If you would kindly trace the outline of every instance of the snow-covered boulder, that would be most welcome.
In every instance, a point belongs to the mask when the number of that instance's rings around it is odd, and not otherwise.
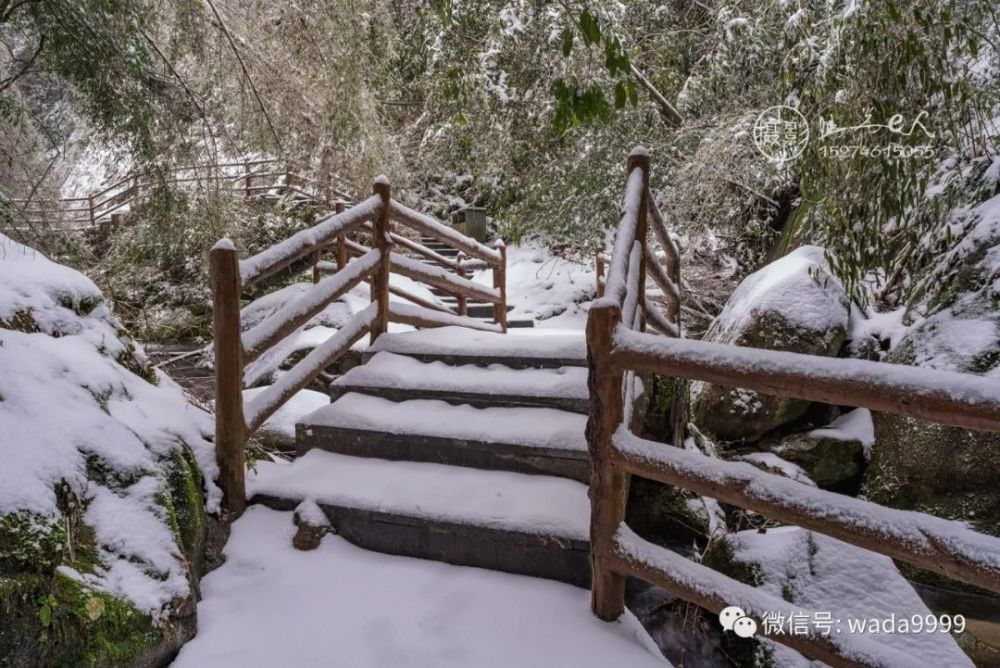
[[[978,530],[1000,536],[1000,435],[935,425],[893,415],[875,414],[876,441],[865,483],[866,494],[876,501],[899,508],[916,509],[944,517],[965,520]],[[1000,378],[1000,199],[998,195],[971,212],[964,230],[955,234],[962,239],[940,262],[927,283],[936,287],[928,302],[928,315],[915,323],[886,357],[891,362]]]
[[[804,246],[748,276],[735,291],[706,334],[705,340],[733,345],[827,356],[837,355],[845,338],[849,319],[849,303],[841,284],[828,270],[820,247]],[[691,389],[692,420],[700,427],[723,440],[756,440],[766,433],[801,416],[809,406],[808,402],[771,396],[747,390],[700,382],[694,382]]]
[[[796,527],[778,527],[761,532],[750,530],[732,534],[715,543],[705,557],[705,562],[733,577],[802,608],[808,615],[794,619],[774,617],[769,623],[780,624],[786,630],[804,624],[819,632],[834,635],[861,634],[861,628],[851,626],[859,621],[924,618],[932,613],[889,558],[814,532]],[[973,664],[948,632],[872,632],[865,623],[866,635],[872,640],[922,659],[928,665],[971,668]],[[754,653],[753,660],[739,665],[776,666],[812,666],[793,650],[762,640],[761,651]]]
[[[874,436],[871,413],[866,409],[857,409],[838,418],[826,427],[789,435],[764,444],[768,451],[803,468],[810,479],[820,487],[839,490],[856,492],[860,484],[867,453],[874,441]]]
[[[33,250],[0,235],[0,656],[16,665],[162,665],[195,630],[195,601],[208,521],[205,511],[217,510],[221,494],[212,481],[216,475],[209,415],[189,404],[179,387],[150,369],[115,322],[97,287],[79,272],[57,264]]]

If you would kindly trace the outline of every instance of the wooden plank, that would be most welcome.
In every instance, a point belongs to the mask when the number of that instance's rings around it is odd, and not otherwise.
[[[671,298],[675,300],[679,298],[679,289],[667,275],[665,270],[660,263],[653,250],[647,243],[645,249],[647,273],[651,277],[667,298]]]
[[[248,404],[246,412],[246,434],[252,434],[272,415],[293,396],[306,387],[330,365],[351,348],[352,345],[368,332],[378,316],[377,303],[373,303],[357,314],[335,334],[320,346],[314,349],[291,369],[280,376],[276,382],[251,400]]]
[[[213,338],[216,394],[215,409],[215,449],[219,472],[218,483],[223,492],[222,509],[224,514],[234,518],[242,513],[246,505],[245,482],[245,456],[244,449],[247,437],[242,400],[242,382],[243,370],[240,329],[240,303],[241,285],[237,250],[227,238],[216,244],[210,252],[210,269],[213,305]]]
[[[640,214],[643,210],[644,186],[647,181],[642,165],[648,165],[648,157],[641,152],[635,150],[629,159],[625,194],[623,200],[621,219],[617,228],[612,255],[605,282],[605,295],[620,304],[624,301],[627,288],[626,284],[628,268],[628,259],[632,249],[632,243],[638,239],[638,230],[640,223]],[[632,161],[633,156],[646,158],[645,163]]]
[[[454,311],[445,305],[428,300],[407,290],[393,285],[390,280],[389,292],[390,293],[417,305],[431,310],[435,310],[444,313],[455,315]],[[317,264],[318,270],[322,273],[336,273],[338,270],[337,265],[331,262],[322,261]]]
[[[315,250],[330,243],[339,235],[350,231],[377,214],[382,204],[380,196],[373,196],[356,206],[341,213],[328,216],[312,227],[301,231],[265,250],[241,262],[241,276],[245,287],[260,281],[283,270],[298,260],[310,254]]]
[[[796,353],[766,350],[684,339],[672,339],[636,333],[620,328],[615,332],[612,359],[616,367],[710,382],[731,387],[747,388],[767,394],[832,404],[862,407],[968,429],[1000,431],[1000,381],[991,378],[867,360],[827,358]]]
[[[500,302],[502,298],[497,291],[463,277],[450,274],[444,269],[434,267],[397,253],[391,253],[391,263],[393,271],[398,274],[443,290],[458,296],[495,304]]]
[[[629,256],[625,287],[624,300],[622,306],[622,322],[627,324],[630,328],[637,329],[635,322],[636,317],[640,309],[640,301],[644,302],[642,279],[643,275],[642,254],[643,245],[641,241],[637,240],[632,243],[632,248]]]
[[[664,315],[660,312],[655,304],[647,303],[645,307],[645,315],[647,319],[647,324],[662,333],[672,337],[678,337],[680,333],[677,327],[668,321]]]

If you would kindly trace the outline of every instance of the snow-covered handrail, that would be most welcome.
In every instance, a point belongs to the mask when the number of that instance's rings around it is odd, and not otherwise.
[[[830,666],[864,666],[870,668],[929,668],[933,665],[900,650],[862,635],[824,633],[818,625],[809,625],[792,633],[767,633],[762,621],[765,615],[781,614],[785,620],[798,615],[813,619],[812,613],[783,599],[728,577],[672,551],[645,541],[631,530],[625,523],[621,523],[614,536],[612,562],[618,570],[655,584],[684,600],[692,602],[715,613],[731,605],[737,606],[759,623],[757,635],[769,637]]]
[[[431,217],[416,211],[398,202],[393,200],[390,207],[390,215],[392,219],[464,252],[471,256],[487,262],[492,266],[498,265],[502,260],[501,253],[475,240],[465,236],[450,227]]]
[[[342,270],[316,284],[304,294],[295,300],[285,304],[271,315],[243,335],[244,363],[248,364],[290,334],[298,329],[332,302],[370,276],[379,263],[381,255],[379,249],[372,249],[363,256],[351,262]]]
[[[648,169],[648,156],[630,156],[626,202],[602,296],[591,305],[587,326],[590,396],[587,435],[593,473],[590,484],[592,601],[593,613],[603,620],[615,620],[623,613],[625,578],[634,576],[659,585],[685,600],[716,612],[729,605],[739,605],[754,617],[789,605],[640,539],[623,523],[630,476],[639,475],[843,540],[934,572],[1000,593],[1000,539],[974,532],[962,524],[920,513],[889,509],[870,502],[816,489],[743,463],[720,460],[667,444],[639,439],[630,432],[631,375],[643,373],[673,376],[680,389],[685,378],[811,401],[863,407],[970,429],[1000,431],[1000,380],[861,360],[848,360],[747,348],[643,333],[646,325],[672,335],[679,324],[680,256],[646,187],[636,205],[637,175]],[[823,638],[810,635],[774,635],[773,639],[832,666],[919,666],[919,660],[859,638]],[[648,274],[663,292],[665,313],[649,308],[642,279]],[[650,224],[667,257],[663,266],[646,241],[646,227]],[[674,443],[682,443],[684,432],[675,426]],[[635,271],[638,263],[644,263],[647,271]],[[609,259],[598,256],[599,267]],[[683,418],[683,409],[671,411]]]
[[[395,272],[401,275],[453,293],[494,304],[501,303],[501,296],[499,290],[495,288],[490,288],[462,277],[393,252],[390,256],[390,265]]]
[[[387,331],[390,319],[419,327],[457,326],[494,332],[506,332],[506,252],[501,242],[492,249],[392,200],[390,184],[384,176],[374,180],[372,196],[346,210],[343,202],[334,202],[335,212],[310,227],[241,262],[235,245],[227,239],[219,241],[210,253],[212,288],[216,407],[215,449],[220,472],[218,482],[223,491],[223,512],[238,516],[245,507],[245,447],[248,437],[298,391],[309,384],[367,331],[373,341]],[[363,281],[370,283],[371,304],[264,392],[243,406],[244,366],[297,331],[331,303]],[[247,331],[241,334],[241,299],[244,288],[288,267],[310,255],[313,286]],[[399,274],[458,295],[458,314],[446,305],[389,284],[393,269]],[[453,260],[391,230],[390,212],[405,224],[462,251]],[[467,317],[465,305],[470,297],[493,305],[495,324]],[[466,272],[474,268],[493,269],[493,288],[468,279]],[[357,229],[371,233],[373,248],[368,248],[346,236]],[[395,244],[435,264],[421,262],[391,250]],[[336,248],[336,263],[323,260],[323,250]],[[412,304],[390,303],[389,294],[401,296]],[[285,189],[295,189],[290,182],[291,172],[286,172]],[[480,259],[462,260],[464,251]],[[359,257],[349,262],[352,253]]]
[[[617,229],[609,269],[605,282],[604,297],[619,303],[623,302],[626,296],[629,259],[633,243],[638,240],[645,244],[645,220],[641,213],[646,179],[648,175],[648,157],[643,161],[634,160],[630,155],[630,165],[622,211],[621,219]]]
[[[821,357],[796,353],[765,350],[701,341],[664,339],[619,327],[614,330],[611,357],[616,367],[691,379],[750,389],[768,394],[828,403],[861,407],[918,418],[933,422],[971,429],[1000,431],[1000,381],[987,377],[872,361]]]
[[[378,303],[373,303],[354,316],[330,338],[310,353],[287,372],[281,375],[275,383],[256,396],[247,404],[246,411],[247,435],[252,434],[279,408],[298,392],[306,387],[325,369],[349,349],[358,340],[370,330],[378,315]]]
[[[287,267],[297,260],[332,242],[338,235],[345,233],[375,216],[382,202],[378,195],[374,195],[357,205],[340,213],[332,214],[310,228],[303,230],[259,253],[240,262],[240,273],[244,288]]]
[[[757,512],[770,518],[807,528],[943,575],[1000,593],[1000,538],[974,532],[960,522],[941,519],[924,513],[887,508],[871,502],[819,489],[780,475],[765,472],[748,463],[722,460],[684,449],[638,438],[622,426],[614,435],[615,461],[631,473],[683,488],[734,506]]]
[[[389,293],[402,298],[419,306],[449,314],[455,315],[455,311],[444,304],[432,301],[390,283],[389,289]],[[320,261],[315,266],[317,271],[321,274],[332,274],[338,271],[336,263],[325,261]]]

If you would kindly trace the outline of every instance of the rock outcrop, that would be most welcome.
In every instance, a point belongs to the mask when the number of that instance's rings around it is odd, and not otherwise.
[[[865,409],[857,409],[838,418],[826,427],[783,437],[765,445],[770,452],[803,468],[811,480],[819,487],[844,491],[856,491],[860,485],[866,459],[866,452],[873,446],[874,438],[871,413]]]
[[[823,249],[813,246],[804,246],[745,278],[705,335],[707,341],[757,348],[830,356],[838,353],[845,339],[849,317],[849,303],[842,286],[830,273],[823,259]],[[809,402],[772,396],[746,390],[695,381],[691,389],[691,412],[693,423],[724,441],[754,441],[773,429],[799,418],[809,406]]]
[[[0,422],[0,654],[4,665],[164,666],[196,629],[196,598],[209,520],[205,512],[218,507],[220,492],[210,480],[215,473],[210,416],[189,404],[178,386],[151,370],[116,323],[96,286],[77,271],[55,264],[37,252],[0,236]]]

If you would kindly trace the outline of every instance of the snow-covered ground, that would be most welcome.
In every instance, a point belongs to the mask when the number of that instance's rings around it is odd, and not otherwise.
[[[329,534],[317,550],[302,553],[290,546],[294,528],[290,514],[252,506],[235,525],[226,549],[227,563],[203,579],[198,636],[182,649],[174,668],[275,666],[426,667],[528,668],[625,666],[632,668],[667,665],[635,618],[630,615],[615,623],[602,623],[590,613],[588,591],[550,581],[366,551]]]

